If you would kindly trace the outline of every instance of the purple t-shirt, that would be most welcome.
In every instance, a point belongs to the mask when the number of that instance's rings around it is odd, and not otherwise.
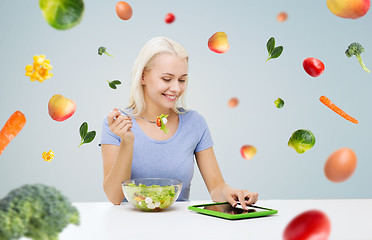
[[[132,162],[131,179],[140,178],[170,178],[182,181],[182,190],[177,201],[185,201],[189,200],[191,182],[194,171],[194,153],[213,147],[213,142],[206,121],[200,114],[193,110],[189,110],[179,114],[179,124],[176,133],[168,139],[161,141],[152,139],[145,134],[137,123],[132,117],[133,126],[132,131],[135,137],[134,141],[133,158]],[[108,125],[107,114],[104,120],[100,144],[107,144],[120,145],[121,139],[111,131]]]

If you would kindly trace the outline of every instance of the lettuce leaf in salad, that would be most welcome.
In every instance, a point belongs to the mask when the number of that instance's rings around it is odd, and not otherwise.
[[[164,117],[165,119],[170,115],[167,115],[161,114],[161,116],[157,118],[160,118],[161,124],[160,128],[166,135],[169,131],[169,128],[168,130],[163,120]]]

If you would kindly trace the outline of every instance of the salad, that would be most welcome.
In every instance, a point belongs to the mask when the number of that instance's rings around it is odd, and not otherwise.
[[[128,185],[124,187],[127,200],[131,203],[136,207],[142,210],[153,211],[164,209],[170,206],[175,200],[176,195],[176,191],[174,186],[165,186],[155,185],[147,186],[143,184],[139,184],[138,186],[133,183],[129,183]]]
[[[157,117],[156,122],[156,124],[159,128],[160,126],[161,131],[162,129],[164,133],[167,134],[169,131],[169,129],[167,129],[165,124],[167,123],[167,117],[170,115],[164,115],[162,113],[160,117]]]

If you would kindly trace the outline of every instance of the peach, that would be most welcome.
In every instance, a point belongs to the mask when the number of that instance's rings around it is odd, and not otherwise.
[[[364,16],[368,11],[370,7],[370,0],[327,0],[327,5],[330,11],[337,16],[344,18],[355,19]]]
[[[65,97],[59,94],[55,94],[49,101],[48,106],[49,114],[51,118],[57,121],[63,121],[69,118],[75,113],[76,109],[76,103],[72,100]]]
[[[256,154],[257,150],[254,146],[250,145],[245,145],[243,146],[242,146],[240,151],[243,158],[247,160],[251,160],[254,156]]]
[[[227,38],[227,34],[223,32],[217,32],[211,36],[208,41],[208,46],[211,51],[218,53],[224,53],[228,51],[229,49],[229,44]]]

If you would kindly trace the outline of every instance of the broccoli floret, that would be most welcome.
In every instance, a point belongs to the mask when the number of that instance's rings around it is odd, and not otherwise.
[[[79,214],[77,210],[66,197],[61,194],[57,189],[41,184],[36,184],[32,185],[25,185],[13,190],[4,198],[0,200],[0,239],[18,239],[24,236],[36,240],[58,240],[58,234],[70,223],[77,225],[80,224]]]
[[[24,221],[18,216],[17,212],[11,210],[7,212],[1,211],[0,209],[0,240],[18,239],[22,237],[25,233],[25,228]]]
[[[111,55],[106,51],[106,47],[101,46],[100,48],[99,46],[98,53],[100,55],[102,55],[104,53],[108,55],[109,56],[113,57],[113,55]]]
[[[347,51],[346,49],[345,53],[347,56],[348,57],[353,57],[351,56],[355,55],[363,69],[367,72],[369,73],[370,71],[364,64],[361,57],[361,53],[364,52],[364,49],[360,43],[358,43],[354,42],[349,45]]]

